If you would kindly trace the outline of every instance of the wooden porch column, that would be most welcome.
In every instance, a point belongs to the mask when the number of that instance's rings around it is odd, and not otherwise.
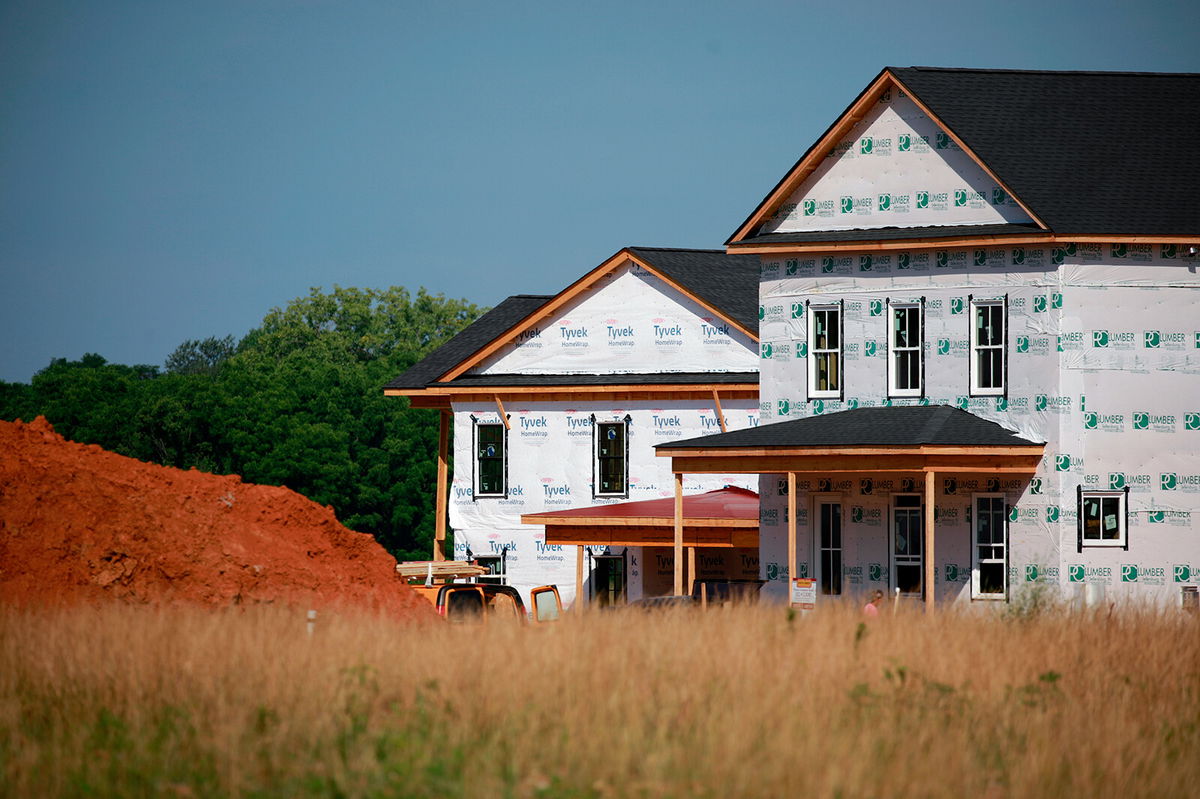
[[[585,605],[583,596],[584,576],[584,555],[585,549],[583,545],[575,547],[577,551],[576,566],[576,588],[574,609],[578,612],[582,613]]]
[[[796,477],[796,472],[787,472],[787,539],[788,553],[787,558],[788,582],[787,589],[790,603],[791,589],[796,576],[797,542],[796,537],[797,531],[796,520],[797,516]]]
[[[449,436],[452,413],[448,410],[441,410],[439,417],[439,446],[437,466],[436,502],[435,517],[435,537],[433,551],[433,561],[446,561],[445,541],[448,509],[448,470]]]
[[[925,472],[925,492],[924,535],[925,543],[924,564],[925,606],[927,612],[932,612],[934,608],[935,578],[936,573],[935,558],[935,473],[931,470]]]
[[[674,595],[681,595],[683,591],[683,481],[682,473],[675,471],[674,476],[675,501],[674,503]]]
[[[697,577],[696,566],[696,546],[688,547],[688,576],[687,583],[689,595],[693,593]]]

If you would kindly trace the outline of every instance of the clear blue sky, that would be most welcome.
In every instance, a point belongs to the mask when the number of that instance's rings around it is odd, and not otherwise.
[[[0,0],[0,380],[25,381],[52,359],[98,352],[114,362],[159,364],[183,339],[245,334],[267,311],[317,286],[420,287],[490,305],[511,293],[555,292],[626,244],[717,248],[794,161],[884,65],[1200,71],[1200,8],[1193,2],[927,2],[763,3],[381,2],[269,0],[170,2]]]

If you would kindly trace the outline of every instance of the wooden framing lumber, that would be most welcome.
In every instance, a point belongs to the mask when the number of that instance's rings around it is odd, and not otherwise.
[[[435,537],[432,558],[436,561],[446,561],[445,543],[447,524],[448,502],[448,484],[449,438],[452,416],[451,411],[443,410],[439,412],[439,450],[438,448],[435,520]]]
[[[935,577],[936,573],[935,552],[935,472],[931,470],[925,472],[924,491],[925,506],[923,515],[925,544],[923,556],[925,595],[925,608],[927,612],[933,612],[935,605]]]

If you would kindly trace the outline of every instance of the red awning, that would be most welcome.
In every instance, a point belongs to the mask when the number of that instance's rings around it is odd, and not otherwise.
[[[599,505],[589,507],[521,515],[522,523],[545,525],[547,544],[654,546],[670,546],[674,540],[674,497]],[[757,492],[735,487],[727,487],[717,490],[683,497],[684,545],[707,547],[754,547],[758,544],[759,498]]]

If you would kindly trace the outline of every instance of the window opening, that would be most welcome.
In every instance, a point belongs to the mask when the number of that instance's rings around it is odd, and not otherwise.
[[[892,570],[894,582],[893,587],[898,588],[903,595],[920,595],[923,587],[923,522],[920,496],[914,495],[895,495],[893,499],[892,518],[893,539]]]
[[[477,424],[476,429],[477,455],[477,483],[475,493],[476,497],[504,496],[506,492],[505,430],[503,424]]]
[[[1125,492],[1085,492],[1081,494],[1079,511],[1082,528],[1082,546],[1100,546],[1123,547],[1127,546],[1127,525],[1126,521],[1127,499]]]
[[[842,361],[841,308],[839,304],[832,306],[813,306],[810,316],[809,343],[809,398],[840,397],[842,386]]]
[[[922,396],[922,311],[920,304],[891,305],[891,327],[889,345],[889,392],[891,396]]]
[[[819,550],[820,586],[821,593],[825,595],[842,595],[842,512],[841,504],[837,502],[820,502],[819,507],[820,545]]]
[[[628,418],[623,421],[593,423],[596,435],[595,496],[628,496]]]
[[[974,559],[972,573],[972,595],[977,598],[1005,598],[1007,593],[1007,525],[1006,500],[1003,494],[987,494],[974,496],[973,528],[974,532]]]
[[[1005,392],[1006,353],[1005,306],[1002,300],[972,301],[971,306],[972,327],[971,334],[971,392],[976,395],[1001,395]]]

